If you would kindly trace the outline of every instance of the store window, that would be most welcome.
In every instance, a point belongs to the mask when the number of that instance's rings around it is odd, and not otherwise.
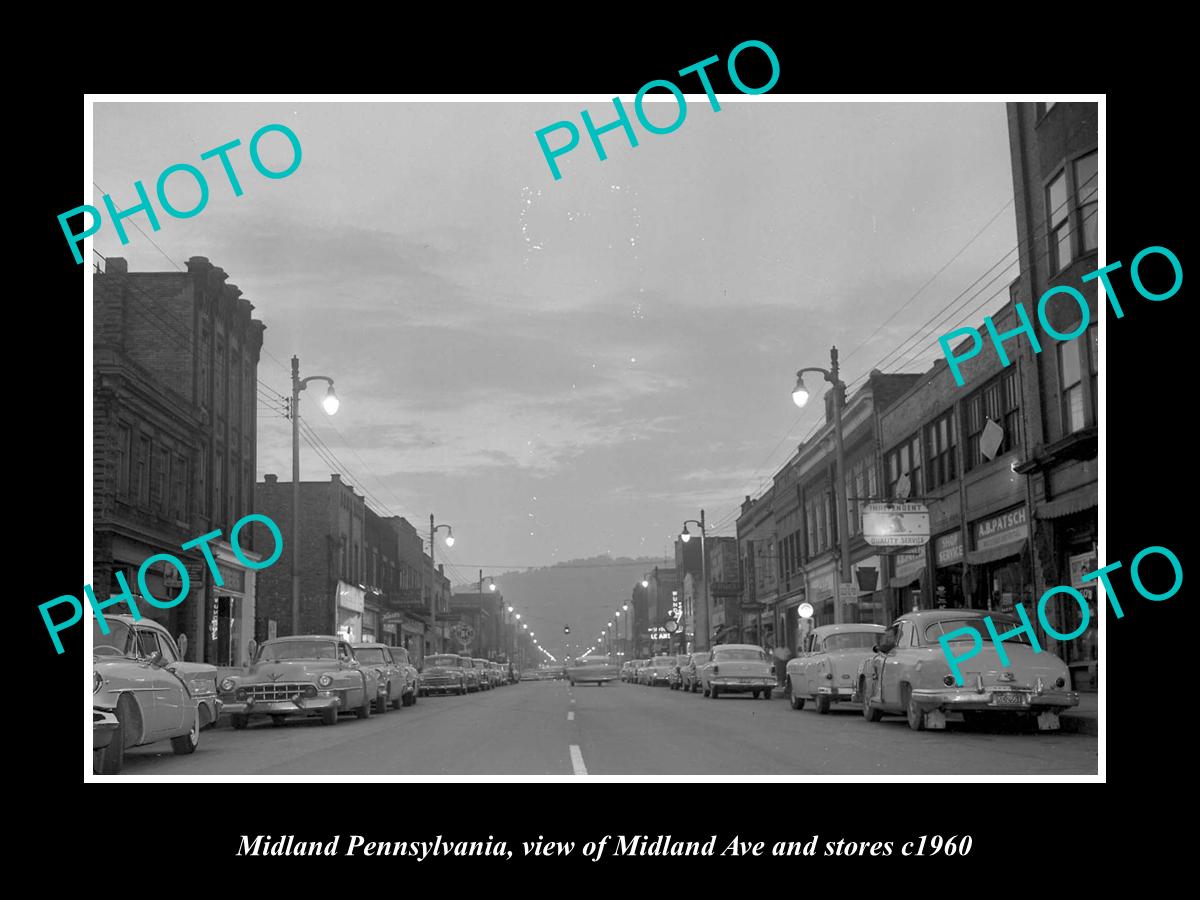
[[[927,460],[926,474],[928,487],[933,489],[953,481],[956,476],[956,438],[955,419],[953,410],[949,410],[925,428],[925,441]]]

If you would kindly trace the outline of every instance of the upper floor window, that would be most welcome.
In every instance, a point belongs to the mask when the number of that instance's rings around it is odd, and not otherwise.
[[[926,475],[927,484],[930,489],[939,487],[954,480],[956,476],[956,450],[957,442],[954,412],[952,408],[925,427]]]
[[[1046,187],[1046,202],[1048,261],[1051,274],[1057,274],[1075,258],[1096,250],[1098,246],[1098,153],[1093,151],[1079,157],[1059,171]]]
[[[970,396],[963,404],[963,432],[966,437],[964,460],[964,470],[969,471],[976,467],[1016,448],[1021,441],[1019,396],[1016,368],[1007,370]],[[988,428],[989,421],[995,423],[1000,432]]]
[[[918,436],[914,435],[889,453],[886,460],[887,492],[889,497],[901,496],[901,486],[907,482],[908,489],[903,496],[921,496],[924,490],[922,475],[922,458],[921,445]]]
[[[1062,411],[1063,435],[1070,434],[1085,428],[1082,366],[1081,361],[1082,342],[1078,340],[1069,340],[1058,344]]]
[[[1098,247],[1098,153],[1094,151],[1074,161],[1074,176],[1080,239],[1080,254],[1096,251]]]
[[[1066,170],[1057,175],[1046,188],[1047,229],[1050,273],[1057,273],[1069,263],[1072,257],[1070,246],[1070,208],[1068,202]]]

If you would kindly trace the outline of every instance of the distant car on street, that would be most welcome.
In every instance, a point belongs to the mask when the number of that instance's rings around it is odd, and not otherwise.
[[[619,670],[609,656],[586,656],[580,658],[572,665],[566,668],[566,676],[572,686],[581,683],[594,683],[602,685],[615,680],[619,677]]]
[[[694,693],[700,691],[700,679],[698,669],[709,662],[712,653],[705,651],[691,653],[683,662],[680,667],[682,691]]]
[[[123,767],[126,748],[170,740],[175,754],[191,754],[199,747],[203,700],[214,692],[215,667],[179,662],[177,648],[166,629],[148,619],[137,620],[137,629],[131,616],[105,616],[109,634],[102,634],[98,620],[93,620],[93,768],[98,774],[117,775]]]
[[[762,696],[769,700],[776,682],[773,666],[762,647],[746,644],[722,644],[713,648],[711,660],[701,670],[702,688],[704,696],[715,699],[724,693],[751,693],[754,698]]]
[[[875,653],[862,664],[857,695],[862,698],[864,715],[871,723],[890,713],[905,715],[912,730],[943,729],[950,717],[968,719],[979,717],[1015,717],[1035,722],[1039,730],[1057,730],[1060,712],[1079,703],[1078,694],[1068,688],[1071,676],[1065,662],[1049,651],[1035,652],[1025,634],[1007,635],[1004,644],[1009,664],[1002,664],[982,619],[990,615],[997,633],[1010,632],[1022,624],[1012,615],[972,609],[940,609],[911,612],[900,616],[880,638]],[[982,637],[983,645],[976,654],[960,663],[964,684],[958,685],[938,639],[967,626],[975,629]],[[950,640],[951,649],[962,653],[974,640],[968,631]]]
[[[480,690],[489,690],[496,686],[493,679],[494,672],[490,664],[487,660],[475,657],[472,661],[474,668],[479,672],[480,686]]]
[[[676,656],[656,656],[646,665],[645,683],[652,686],[661,684],[669,685],[671,676],[675,671],[676,665]]]
[[[806,636],[797,657],[786,664],[787,689],[791,707],[796,710],[803,709],[806,701],[812,701],[819,715],[828,713],[831,703],[851,701],[855,692],[857,675],[862,662],[873,655],[873,649],[886,629],[880,624],[840,624],[819,626]]]
[[[529,681],[530,682],[538,680],[539,674],[536,669],[526,669],[521,672],[520,681],[525,682]]]
[[[478,692],[484,689],[481,677],[481,672],[472,657],[459,653],[459,657],[462,662],[462,667],[466,678],[467,692]]]
[[[461,656],[447,653],[429,655],[425,656],[419,680],[421,694],[444,693],[466,694],[468,690],[468,675]]]
[[[221,698],[233,729],[245,729],[254,716],[269,716],[276,726],[284,725],[289,718],[319,715],[324,725],[335,725],[341,712],[355,712],[360,719],[369,718],[379,690],[375,668],[362,666],[356,658],[350,644],[339,637],[328,635],[284,636],[258,645],[246,673],[224,677],[220,682]]]

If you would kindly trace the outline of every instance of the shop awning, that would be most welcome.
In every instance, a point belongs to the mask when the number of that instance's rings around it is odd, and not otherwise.
[[[970,551],[966,552],[966,561],[972,565],[981,565],[1005,558],[1020,555],[1026,542],[1025,537],[1019,540],[1005,543],[987,549]]]
[[[1038,519],[1053,519],[1080,512],[1097,506],[1097,494],[1093,491],[1080,491],[1044,504],[1035,511]]]

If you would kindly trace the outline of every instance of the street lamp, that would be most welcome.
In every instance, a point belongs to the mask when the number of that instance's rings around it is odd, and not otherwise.
[[[292,634],[300,634],[299,524],[300,511],[299,446],[299,396],[312,380],[328,382],[327,394],[321,404],[329,415],[336,413],[339,403],[333,387],[333,379],[318,375],[300,379],[298,356],[294,355],[291,362],[292,390],[289,412],[292,423],[292,507],[290,569],[292,592]],[[337,609],[335,598],[333,614],[333,632],[337,627]]]
[[[703,589],[703,622],[698,620],[693,623],[696,643],[692,645],[694,649],[707,649],[707,647],[698,647],[700,637],[703,633],[706,646],[709,638],[710,605],[707,566],[706,539],[706,523],[705,512],[702,508],[699,520],[688,520],[684,522],[680,538],[685,543],[689,542],[691,536],[687,526],[691,524],[696,524],[700,530],[701,544],[701,578]],[[681,634],[681,640],[686,647],[686,627]]]
[[[445,529],[447,533],[444,540],[447,547],[452,547],[454,543],[451,526],[446,524],[436,525],[434,514],[430,513],[430,570],[431,574],[430,607],[430,630],[431,636],[435,634],[436,620],[436,586],[437,586],[435,558],[435,540],[437,531]],[[438,642],[438,652],[442,649],[440,640]]]
[[[831,350],[831,366],[828,370],[818,367],[806,367],[797,371],[797,380],[792,395],[794,403],[799,407],[805,407],[810,395],[802,379],[806,372],[820,373],[833,387],[833,409],[837,474],[835,482],[836,499],[840,522],[839,534],[840,540],[841,583],[851,583],[849,519],[845,465],[845,457],[842,418],[843,393],[847,386],[839,379],[838,351],[835,345]],[[843,619],[840,584],[834,599],[834,624],[843,624]]]

